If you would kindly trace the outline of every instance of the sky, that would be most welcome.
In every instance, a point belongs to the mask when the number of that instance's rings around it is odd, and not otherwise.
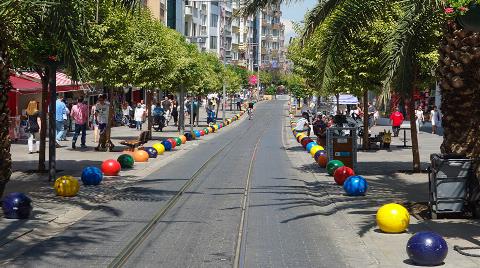
[[[292,22],[299,22],[303,20],[305,14],[308,9],[312,9],[318,2],[318,0],[304,0],[302,1],[298,1],[295,3],[291,3],[295,1],[293,1],[289,4],[282,4],[281,11],[282,9],[282,21],[285,26],[285,41],[286,45],[287,45],[291,37],[295,37],[295,34],[293,30],[293,26]]]

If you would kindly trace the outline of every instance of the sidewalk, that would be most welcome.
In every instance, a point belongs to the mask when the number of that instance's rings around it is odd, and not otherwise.
[[[213,139],[217,135],[222,135],[215,133],[187,143],[153,159],[146,163],[136,163],[133,169],[122,171],[119,176],[104,178],[100,186],[94,187],[82,186],[76,197],[64,198],[56,196],[53,187],[53,182],[48,182],[48,174],[42,174],[31,172],[37,168],[38,160],[38,154],[28,154],[27,144],[12,144],[11,148],[13,167],[13,173],[10,181],[7,185],[5,193],[14,192],[23,192],[32,198],[34,210],[29,220],[10,220],[0,216],[0,263],[18,254],[25,248],[60,232],[93,210],[104,210],[114,216],[117,212],[102,204],[112,199],[123,189],[129,187],[151,173],[188,152],[188,149]],[[114,127],[112,131],[112,140],[115,145],[114,152],[100,152],[94,151],[93,135],[92,131],[87,131],[87,149],[80,149],[78,140],[76,150],[71,149],[71,134],[68,141],[61,142],[62,148],[57,148],[57,176],[70,175],[79,178],[84,167],[89,166],[100,166],[105,159],[116,159],[126,147],[119,144],[121,140],[136,138],[141,132],[127,127]],[[144,146],[149,146],[168,137],[179,137],[178,128],[170,125],[161,132],[152,131],[152,139]],[[201,110],[200,115],[200,126],[193,129],[203,129],[206,125],[206,112]],[[230,118],[238,112],[235,111],[226,111],[226,117]],[[125,196],[124,198],[145,198],[138,196]],[[187,124],[186,131],[190,129]],[[173,118],[170,123],[173,125]]]
[[[408,231],[400,234],[386,234],[381,232],[376,225],[375,214],[381,205],[392,202],[403,204],[411,202],[424,202],[428,200],[428,174],[406,174],[398,170],[412,170],[412,157],[411,148],[401,148],[396,145],[404,145],[400,137],[392,138],[391,151],[384,150],[365,152],[358,152],[358,166],[356,173],[365,177],[369,184],[369,191],[365,197],[350,197],[345,195],[341,186],[337,186],[331,177],[326,174],[325,170],[319,167],[308,153],[304,151],[291,134],[288,116],[285,121],[285,140],[287,151],[297,169],[305,173],[305,181],[306,193],[304,203],[312,208],[312,212],[307,215],[299,215],[298,218],[307,217],[332,217],[339,222],[344,222],[349,233],[360,239],[359,243],[353,240],[349,243],[357,246],[355,253],[345,252],[348,257],[354,254],[369,254],[368,258],[376,260],[369,267],[411,267],[405,249],[408,239],[416,232],[424,230],[431,230],[443,235],[449,245],[449,252],[443,267],[468,268],[480,267],[480,258],[469,257],[461,255],[452,249],[454,245],[465,246],[480,246],[480,222],[477,220],[461,219],[421,220],[411,217]],[[419,139],[422,167],[426,168],[429,163],[429,154],[438,152],[443,137],[425,132],[420,132]],[[372,135],[391,128],[387,126],[372,127]],[[334,237],[344,238],[347,234],[335,232]],[[480,254],[479,250],[470,252]],[[409,131],[406,137],[409,141]]]

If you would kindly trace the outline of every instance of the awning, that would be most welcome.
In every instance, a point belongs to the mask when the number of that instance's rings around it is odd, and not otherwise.
[[[10,75],[9,79],[12,84],[13,88],[18,91],[33,90],[33,91],[41,89],[42,87],[41,83],[36,82],[25,78],[19,77],[12,75]]]
[[[56,80],[57,92],[64,92],[69,91],[82,90],[83,88],[80,84],[72,80],[65,74],[61,72],[57,72],[56,75]],[[22,75],[28,78],[31,78],[36,80],[41,81],[41,79],[37,72],[22,72],[21,76]]]
[[[357,104],[359,103],[358,98],[352,95],[348,94],[340,94],[339,97],[339,104],[345,104],[343,105],[352,104]],[[330,96],[329,102],[336,104],[337,102],[336,96],[332,96],[331,98]]]

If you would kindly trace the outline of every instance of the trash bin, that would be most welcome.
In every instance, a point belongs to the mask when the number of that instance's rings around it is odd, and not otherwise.
[[[439,214],[463,213],[467,201],[467,190],[469,181],[472,177],[473,172],[472,165],[473,161],[458,155],[453,155],[431,154],[430,156],[431,164],[429,172],[429,203],[432,215],[432,218],[436,218]]]

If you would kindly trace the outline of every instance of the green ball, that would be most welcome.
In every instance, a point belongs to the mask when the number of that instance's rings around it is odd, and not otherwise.
[[[343,162],[342,162],[338,160],[332,160],[328,162],[326,168],[329,175],[333,175],[336,169],[340,167],[344,166]]]
[[[208,128],[205,128],[203,129],[205,133],[206,134],[210,133],[209,132]]]
[[[132,156],[128,154],[121,154],[117,159],[121,166],[121,168],[133,168],[135,162]]]
[[[176,141],[176,146],[178,146],[182,145],[182,141],[181,138],[177,137],[176,138],[172,138]]]

